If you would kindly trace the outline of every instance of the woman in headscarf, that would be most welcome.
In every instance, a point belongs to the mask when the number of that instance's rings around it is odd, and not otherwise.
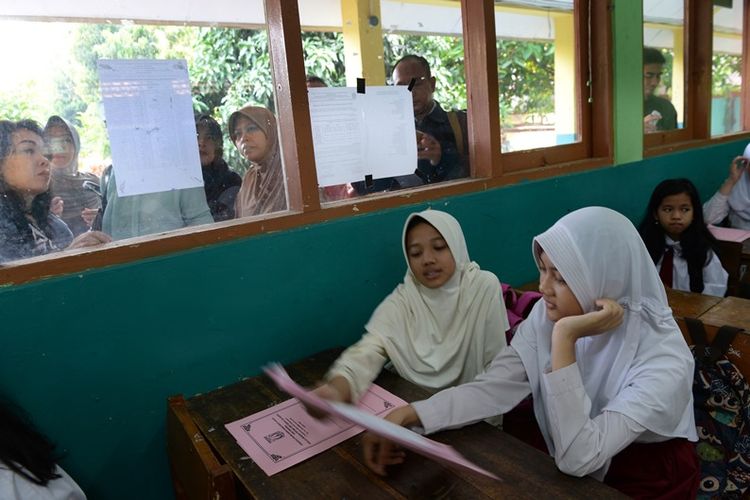
[[[750,230],[750,173],[748,173],[748,166],[750,162],[750,143],[745,148],[742,156],[735,157],[729,168],[729,174],[716,193],[703,206],[704,219],[707,224],[718,224],[728,216],[731,227],[739,229]]]
[[[696,495],[699,479],[699,466],[693,442],[697,440],[692,401],[693,357],[671,313],[663,287],[646,248],[633,225],[623,215],[603,207],[589,207],[570,213],[533,240],[532,251],[540,272],[540,289],[544,300],[537,302],[528,318],[520,324],[510,345],[493,360],[486,373],[469,383],[440,392],[429,399],[402,407],[389,414],[387,419],[402,426],[421,425],[427,433],[458,427],[510,410],[531,392],[533,396],[534,414],[549,451],[561,472],[577,476],[590,475],[631,496],[648,496],[652,498],[690,498]],[[368,435],[364,441],[366,462],[376,473],[385,474],[385,466],[402,462],[405,456],[385,440]]]
[[[18,122],[0,121],[0,263],[42,255],[68,248],[78,248],[96,245],[110,241],[108,236],[97,231],[86,232],[75,238],[62,220],[50,212],[51,196],[49,190],[51,172],[42,130],[35,121],[23,120]]]
[[[44,130],[44,137],[48,144],[51,156],[50,163],[52,175],[51,179],[50,190],[53,197],[62,199],[63,208],[60,216],[75,236],[89,230],[101,206],[101,197],[94,191],[84,187],[84,182],[89,181],[91,186],[96,188],[99,184],[99,179],[95,174],[78,172],[78,157],[80,150],[80,140],[79,135],[75,128],[62,117],[54,115],[49,118]]]
[[[359,342],[345,351],[333,365],[326,376],[327,383],[315,390],[317,394],[328,399],[355,403],[368,388],[388,360],[402,377],[423,387],[439,389],[470,381],[478,374],[483,372],[495,355],[506,346],[507,316],[498,279],[493,273],[481,270],[475,262],[470,261],[465,240],[459,222],[449,214],[436,210],[427,210],[409,215],[404,226],[401,241],[407,268],[404,280],[376,309],[365,328],[366,332]]]
[[[221,129],[218,123],[211,117],[207,115],[200,115],[196,121],[196,126],[200,159],[207,202],[212,215],[216,222],[235,218],[235,201],[243,179],[235,172],[230,170],[223,158],[223,146]]]
[[[228,123],[230,137],[242,156],[251,163],[244,177],[236,202],[236,214],[237,218],[264,214],[286,210],[287,206],[284,174],[281,161],[276,120],[273,114],[264,107],[246,106],[230,116]]]

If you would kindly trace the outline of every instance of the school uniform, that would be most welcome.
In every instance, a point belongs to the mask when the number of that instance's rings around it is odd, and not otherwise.
[[[724,269],[718,257],[713,251],[709,250],[710,257],[708,262],[703,268],[703,274],[704,288],[701,293],[707,295],[722,297],[726,296],[727,288],[728,274]],[[667,248],[672,248],[673,254],[672,259],[673,263],[672,280],[671,288],[682,291],[690,292],[690,279],[688,273],[688,265],[686,260],[682,256],[682,249],[679,241],[675,241],[666,235],[665,238]],[[656,266],[657,271],[661,273],[664,257],[663,255]]]
[[[484,370],[496,354],[506,346],[505,333],[508,327],[506,310],[503,302],[499,280],[494,274],[481,270],[477,264],[470,261],[464,237],[458,222],[449,214],[435,210],[428,210],[408,216],[401,239],[407,266],[407,272],[403,282],[379,305],[366,325],[366,332],[360,341],[347,349],[333,365],[326,376],[327,381],[336,376],[343,376],[349,384],[353,400],[358,400],[388,361],[403,378],[423,387],[438,389],[469,381]],[[442,235],[450,249],[456,265],[455,272],[441,288],[431,289],[420,284],[408,266],[408,255],[405,245],[407,224],[415,217],[425,219]]]
[[[0,464],[0,498],[4,500],[86,500],[86,496],[75,482],[61,467],[57,466],[56,471],[61,477],[49,481],[46,486],[39,485]]]
[[[718,191],[703,205],[704,218],[707,224],[720,224],[727,216],[731,227],[746,230],[750,230],[750,176],[745,169],[742,173],[741,177],[733,187],[728,196]],[[746,156],[750,156],[750,144],[745,153]]]
[[[487,370],[470,383],[442,391],[426,401],[412,403],[427,433],[458,427],[510,410],[530,393],[533,397],[534,415],[549,452],[562,472],[577,476],[590,475],[634,496],[646,490],[653,496],[696,496],[699,466],[692,441],[696,441],[692,394],[693,358],[671,314],[664,289],[646,249],[633,225],[624,216],[603,207],[590,207],[570,213],[534,240],[536,258],[538,244],[561,274],[586,314],[595,310],[595,299],[611,298],[624,308],[623,324],[603,334],[580,338],[576,343],[576,363],[551,372],[551,340],[554,323],[547,318],[545,301],[539,301],[518,329],[510,346],[496,357]],[[637,454],[641,465],[627,459]]]

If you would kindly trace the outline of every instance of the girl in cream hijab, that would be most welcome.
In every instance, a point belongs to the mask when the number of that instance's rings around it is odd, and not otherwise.
[[[250,162],[250,166],[243,179],[236,201],[235,212],[237,218],[258,215],[286,210],[287,206],[284,176],[281,161],[276,120],[273,114],[265,108],[253,106],[247,106],[231,114],[228,123],[230,137],[242,156]]]
[[[544,296],[517,330],[511,344],[494,359],[486,372],[469,383],[443,391],[429,399],[402,407],[389,414],[387,419],[404,426],[421,425],[427,433],[458,427],[509,411],[531,392],[535,417],[551,455],[562,472],[577,476],[590,475],[632,496],[646,495],[655,498],[694,498],[699,482],[698,462],[693,442],[697,440],[692,399],[693,358],[671,314],[666,295],[651,259],[635,228],[625,217],[607,208],[591,207],[573,211],[533,240],[533,254],[540,272],[540,290]],[[369,436],[365,440],[365,460],[376,473],[385,474],[385,465],[400,463],[405,457],[386,441]]]
[[[508,328],[507,316],[498,279],[493,273],[481,270],[476,263],[470,261],[464,237],[458,221],[446,212],[427,210],[409,215],[404,227],[402,241],[407,268],[404,280],[377,308],[366,326],[366,332],[359,342],[345,351],[333,365],[326,376],[327,383],[315,390],[322,397],[339,401],[356,402],[368,388],[386,362],[390,361],[399,375],[414,383],[427,388],[439,389],[469,381],[484,370],[495,355],[506,346],[505,332]]]

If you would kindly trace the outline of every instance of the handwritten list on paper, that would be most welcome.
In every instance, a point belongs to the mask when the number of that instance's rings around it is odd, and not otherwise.
[[[162,60],[133,59],[129,60],[97,60],[100,85],[117,184],[118,195],[122,197],[202,186],[203,184],[192,106],[191,90],[186,60]]]

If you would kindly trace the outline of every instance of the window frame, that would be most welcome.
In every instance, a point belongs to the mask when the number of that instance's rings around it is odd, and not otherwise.
[[[266,19],[284,168],[286,173],[289,211],[270,216],[238,219],[113,242],[102,248],[74,250],[11,262],[0,267],[0,285],[12,285],[185,251],[198,250],[205,246],[313,224],[325,221],[499,187],[530,179],[538,179],[598,168],[613,162],[613,146],[611,46],[611,19],[608,3],[591,0],[574,0],[575,27],[586,30],[591,15],[591,61],[592,101],[589,106],[582,104],[581,143],[501,154],[493,1],[461,0],[469,120],[468,137],[472,177],[448,183],[431,185],[329,203],[322,207],[319,199],[306,87],[298,3],[284,0],[265,0]],[[579,63],[579,95],[583,96],[588,65]],[[577,56],[579,61],[587,60],[580,48]],[[584,38],[578,36],[576,45],[582,47]],[[591,127],[593,122],[604,123],[602,127]]]

